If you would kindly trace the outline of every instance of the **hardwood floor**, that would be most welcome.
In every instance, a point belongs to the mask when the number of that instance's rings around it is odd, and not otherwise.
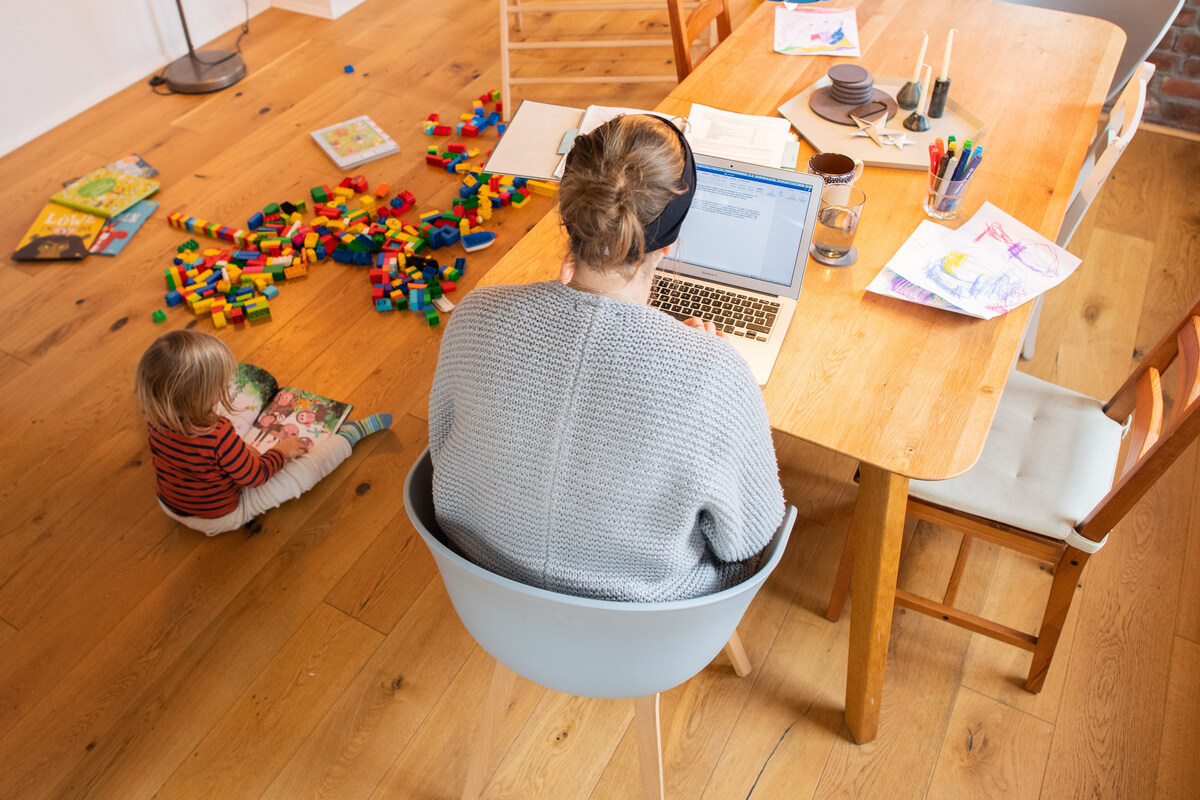
[[[162,170],[161,208],[119,257],[39,265],[0,260],[0,416],[6,420],[0,480],[0,798],[456,798],[493,662],[465,633],[401,504],[402,479],[426,441],[425,407],[441,334],[411,314],[377,315],[359,269],[329,262],[282,288],[270,322],[220,333],[241,359],[260,364],[288,382],[397,416],[392,432],[367,438],[345,465],[304,497],[264,516],[260,531],[206,538],[174,524],[157,509],[142,423],[130,393],[136,358],[159,333],[190,323],[181,308],[156,327],[149,314],[163,305],[161,271],[186,237],[164,223],[174,210],[237,225],[268,202],[305,198],[309,187],[341,178],[307,132],[367,112],[395,136],[403,153],[362,167],[363,175],[417,195],[419,211],[448,208],[457,181],[423,164],[420,122],[432,111],[453,118],[500,81],[495,6],[453,0],[436,6],[371,0],[333,23],[273,9],[255,18],[242,44],[250,76],[230,90],[207,96],[155,96],[140,82],[0,160],[10,203],[0,229],[13,246],[59,182],[134,151]],[[879,738],[854,746],[841,719],[849,622],[829,623],[822,616],[854,500],[853,463],[795,440],[776,442],[785,492],[802,514],[784,560],[739,627],[755,672],[739,680],[724,657],[662,699],[666,778],[669,798],[1195,797],[1200,773],[1192,742],[1200,729],[1200,477],[1195,447],[1184,455],[1092,560],[1042,694],[1022,690],[1028,655],[917,614],[896,610]],[[1071,245],[1085,264],[1046,299],[1036,357],[1021,369],[1081,391],[1107,396],[1200,288],[1200,143],[1143,132],[1135,138]],[[487,798],[630,798],[640,789],[631,703],[568,698],[519,679],[494,744]],[[1004,610],[1011,624],[1036,625],[1036,597],[1050,585],[1045,567],[980,543],[974,547],[961,602],[966,609]],[[958,537],[922,524],[911,531],[901,568],[901,585],[918,590],[943,578],[953,562]],[[537,197],[528,209],[496,212],[497,247],[469,256],[464,292],[551,206]],[[672,86],[664,85],[538,88],[538,100],[653,106]],[[614,63],[639,71],[672,69],[667,50],[619,54]],[[549,69],[570,68],[540,52]],[[638,24],[665,25],[665,13]]]

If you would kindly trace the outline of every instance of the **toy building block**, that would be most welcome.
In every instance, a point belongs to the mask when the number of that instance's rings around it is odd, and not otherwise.
[[[354,68],[353,65],[346,65],[343,67],[344,73],[349,74],[354,72]]]
[[[394,305],[392,300],[388,297],[382,297],[375,299],[375,307],[377,311],[384,312],[389,312],[394,310]]]
[[[525,185],[534,193],[545,196],[553,196],[556,192],[558,187],[557,183],[545,181],[533,180],[528,180]]]
[[[156,310],[152,313],[152,319],[155,324],[160,323],[166,321],[166,313],[160,309]]]
[[[235,324],[242,324],[245,320],[245,313],[243,307],[235,306],[230,311],[230,321]]]
[[[454,129],[447,125],[439,124],[435,124],[433,131],[433,135],[446,136],[453,134]]]
[[[252,309],[247,306],[245,312],[247,320],[270,319],[270,311],[269,307],[256,307]]]
[[[388,183],[381,183],[376,188],[373,193],[376,198],[380,200],[384,199],[388,193],[390,188]]]
[[[438,325],[440,321],[437,310],[434,307],[430,306],[423,309],[428,325],[431,327]]]
[[[460,238],[464,248],[468,253],[484,249],[491,246],[495,242],[496,236],[495,232],[485,231],[472,233]]]

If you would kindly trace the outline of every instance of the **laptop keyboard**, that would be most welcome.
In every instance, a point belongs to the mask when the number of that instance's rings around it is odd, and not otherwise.
[[[722,289],[660,274],[654,274],[649,304],[681,320],[697,317],[712,322],[724,333],[765,342],[769,337],[780,307],[778,303],[759,296],[744,294],[731,289]]]

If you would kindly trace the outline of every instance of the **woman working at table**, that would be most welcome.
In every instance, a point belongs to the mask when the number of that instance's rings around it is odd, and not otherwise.
[[[695,166],[686,140],[672,124],[651,115],[622,116],[575,140],[558,193],[561,218],[570,242],[558,282],[477,288],[458,305],[446,329],[430,400],[429,432],[436,517],[447,536],[470,559],[497,574],[553,591],[605,599],[658,602],[693,597],[725,589],[748,577],[783,515],[783,501],[767,417],[758,387],[742,358],[698,319],[685,324],[646,305],[654,270],[676,238],[695,191]]]

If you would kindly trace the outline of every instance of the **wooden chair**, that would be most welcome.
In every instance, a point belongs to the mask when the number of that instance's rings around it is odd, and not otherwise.
[[[1073,236],[1085,214],[1138,128],[1145,106],[1148,84],[1155,71],[1154,64],[1144,62],[1126,86],[1091,145],[1080,172],[1066,213],[1055,242],[1065,248]],[[1028,360],[1034,357],[1037,331],[1044,295],[1039,295],[1034,301],[1034,306],[1027,324],[1021,354],[1021,359]]]
[[[679,81],[683,81],[700,62],[710,54],[718,43],[723,41],[731,34],[732,26],[729,6],[727,0],[709,0],[700,3],[684,18],[685,4],[680,0],[667,0],[675,57],[675,63]],[[692,53],[693,47],[700,34],[708,30],[714,21],[716,22],[717,41],[709,43],[710,47],[694,59]]]
[[[894,603],[1034,652],[1025,687],[1032,692],[1041,691],[1081,573],[1089,557],[1103,545],[1112,529],[1200,433],[1200,299],[1196,298],[1186,315],[1163,337],[1107,404],[1015,371],[1011,374],[979,462],[965,474],[946,481],[910,481],[907,515],[961,530],[964,536],[941,603],[898,589]],[[953,603],[973,538],[983,539],[1054,563],[1054,576],[1041,626],[1035,635],[954,608]],[[840,617],[852,575],[853,543],[848,537],[826,615],[833,621]],[[1164,422],[1162,374],[1173,361],[1179,375],[1170,417]],[[1124,422],[1129,417],[1127,457],[1115,480]]]
[[[758,571],[745,582],[717,593],[687,600],[657,603],[603,601],[546,591],[501,577],[463,558],[447,544],[435,518],[432,497],[432,465],[427,448],[410,470],[403,492],[407,515],[433,555],[455,610],[471,636],[497,660],[486,705],[481,711],[481,732],[468,766],[463,798],[477,798],[486,783],[491,736],[504,710],[515,673],[554,690],[591,698],[633,698],[641,768],[643,798],[658,800],[664,797],[659,720],[659,694],[692,678],[724,648],[738,676],[748,675],[751,667],[735,629],[752,599],[781,559],[798,512],[791,506],[763,554]]]

